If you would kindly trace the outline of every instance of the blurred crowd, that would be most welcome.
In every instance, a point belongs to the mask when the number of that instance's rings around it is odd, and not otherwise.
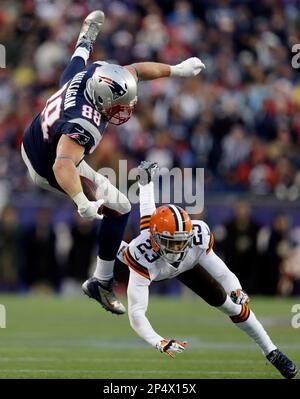
[[[83,19],[89,11],[99,8],[105,10],[106,20],[92,55],[92,60],[105,60],[123,65],[146,60],[176,64],[191,56],[198,56],[206,64],[206,70],[194,79],[164,79],[140,84],[138,108],[129,122],[118,128],[111,126],[98,150],[91,160],[95,167],[114,166],[116,159],[128,159],[132,166],[145,158],[158,160],[163,167],[205,167],[206,191],[245,191],[261,195],[273,193],[280,199],[294,201],[299,198],[300,186],[299,166],[300,162],[300,95],[299,70],[292,68],[292,46],[300,41],[300,8],[297,0],[210,0],[178,1],[132,0],[119,1],[111,0],[2,0],[0,7],[0,42],[7,47],[7,69],[0,69],[0,179],[8,181],[14,190],[22,190],[26,185],[24,170],[17,154],[25,127],[42,108],[49,95],[56,90],[60,75],[72,54]]]
[[[47,210],[42,209],[28,232],[19,226],[15,208],[6,205],[26,192],[32,200],[35,195],[19,152],[24,130],[35,115],[41,111],[47,98],[57,89],[59,78],[73,51],[83,19],[91,11],[99,8],[105,11],[106,20],[90,60],[105,60],[123,65],[146,60],[175,64],[191,56],[198,56],[207,67],[199,76],[189,79],[164,79],[140,84],[138,106],[132,118],[125,124],[118,127],[109,126],[100,145],[89,161],[94,168],[111,167],[117,170],[119,159],[128,159],[128,168],[135,167],[143,159],[156,160],[162,167],[205,168],[205,193],[246,193],[258,196],[271,195],[289,204],[300,199],[300,87],[299,70],[292,67],[292,46],[300,41],[300,8],[297,0],[171,0],[2,0],[0,6],[0,43],[6,47],[6,68],[0,70],[0,207],[3,211],[1,218],[0,249],[1,273],[10,276],[4,281],[21,281],[25,289],[32,285],[36,274],[32,265],[42,265],[39,274],[51,276],[51,284],[59,290],[61,277],[76,272],[81,279],[87,270],[68,271],[73,258],[78,261],[76,241],[83,231],[88,241],[93,236],[92,227],[79,220],[52,230],[47,220]],[[288,277],[297,266],[300,253],[290,236],[290,229],[284,215],[278,215],[271,226],[263,228],[234,219],[228,225],[216,226],[221,235],[216,244],[226,260],[230,258],[233,269],[242,263],[253,264],[251,281],[264,281],[259,265],[266,264],[275,270],[272,292],[291,293],[298,290]],[[69,248],[60,248],[60,234],[63,234]],[[264,292],[265,286],[253,287],[249,291]],[[49,257],[36,258],[36,254],[49,251]],[[18,257],[13,245],[17,245],[23,256]],[[17,264],[13,269],[1,265]],[[239,234],[245,227],[248,235]],[[241,258],[232,254],[241,251]],[[93,252],[94,248],[91,244],[87,250]]]

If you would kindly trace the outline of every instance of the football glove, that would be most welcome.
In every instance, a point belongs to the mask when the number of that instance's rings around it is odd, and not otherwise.
[[[250,298],[249,297],[245,291],[241,289],[237,289],[236,291],[231,291],[230,297],[234,303],[235,302],[237,304],[243,305],[242,304],[246,305],[250,302]]]
[[[73,200],[76,204],[78,208],[78,212],[80,216],[89,221],[91,221],[95,219],[102,219],[103,215],[98,214],[98,211],[101,206],[104,202],[104,200],[100,199],[96,201],[89,201],[82,191],[73,197]]]
[[[156,162],[146,161],[142,161],[138,167],[138,172],[137,179],[140,185],[145,185],[152,181],[154,181],[159,171],[159,168],[157,163]]]
[[[183,352],[186,348],[187,346],[187,342],[185,341],[181,342],[181,341],[173,339],[169,340],[164,339],[162,340],[156,344],[156,348],[162,353],[166,353],[169,357],[174,358],[174,353],[179,353]]]
[[[205,66],[203,63],[199,58],[195,57],[192,57],[174,66],[170,66],[170,76],[191,77],[198,75],[204,68],[205,70]]]

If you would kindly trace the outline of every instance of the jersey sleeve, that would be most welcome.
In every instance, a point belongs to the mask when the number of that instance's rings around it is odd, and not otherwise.
[[[211,232],[209,227],[205,222],[201,222],[203,223],[203,228],[205,232],[204,234],[206,239],[206,249],[205,253],[206,255],[210,253],[212,251],[214,243],[214,236],[212,232]]]
[[[148,307],[149,297],[149,288],[150,282],[143,278],[132,269],[131,268],[127,291],[128,303],[128,314],[131,326],[137,334],[151,345],[155,347],[157,343],[161,341],[163,337],[156,333],[146,316],[146,312]]]
[[[214,243],[214,236],[209,227],[206,223],[200,220],[194,220],[192,221],[193,225],[194,237],[193,242],[193,246],[197,246],[200,250],[201,249],[203,253],[207,255],[212,251]]]
[[[143,185],[139,184],[139,190],[140,212],[140,231],[142,232],[146,230],[149,230],[150,226],[150,222],[151,216],[155,211],[156,209],[154,193],[154,184],[155,183],[151,182],[150,183],[143,186]]]
[[[86,155],[91,153],[100,140],[101,136],[97,128],[89,122],[81,118],[77,118],[64,123],[61,129],[62,133],[66,135],[76,142],[80,145],[84,147],[84,152]]]
[[[146,279],[150,281],[151,280],[150,275],[150,274],[148,269],[149,268],[142,264],[141,259],[141,255],[136,252],[134,246],[130,245],[125,249],[124,254],[124,260],[128,267],[132,269],[138,274]]]

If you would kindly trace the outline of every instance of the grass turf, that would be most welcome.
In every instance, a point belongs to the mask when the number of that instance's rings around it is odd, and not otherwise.
[[[53,379],[66,378],[111,378],[123,379],[138,378],[157,378],[166,379],[191,378],[195,379],[228,378],[274,379],[282,378],[275,368],[267,362],[256,345],[222,313],[206,304],[196,297],[182,298],[151,297],[148,315],[150,321],[157,332],[164,336],[188,340],[189,346],[187,350],[173,359],[159,353],[136,335],[129,325],[127,315],[116,316],[106,312],[94,301],[85,297],[67,298],[51,296],[2,296],[0,298],[0,303],[5,305],[7,314],[7,325],[5,329],[0,329],[0,378],[49,378]],[[292,328],[291,323],[292,316],[291,309],[293,304],[300,303],[300,298],[283,299],[279,298],[252,298],[251,308],[262,323],[275,343],[300,366],[300,352],[299,329]]]

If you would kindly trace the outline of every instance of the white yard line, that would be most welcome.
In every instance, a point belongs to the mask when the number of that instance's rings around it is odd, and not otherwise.
[[[276,371],[265,372],[261,371],[251,371],[247,372],[239,371],[229,371],[231,370],[223,371],[217,371],[207,370],[203,371],[195,370],[184,371],[168,370],[159,370],[156,369],[152,370],[104,370],[105,375],[110,374],[113,376],[115,374],[131,374],[135,375],[154,374],[162,374],[187,375],[199,375],[203,374],[216,375],[249,375],[269,375],[276,373]],[[8,373],[12,374],[21,373],[44,373],[53,374],[57,373],[72,374],[96,374],[101,375],[101,371],[91,370],[66,370],[30,369],[12,369],[14,370],[6,369],[1,369],[1,373]]]
[[[128,358],[107,358],[101,357],[92,359],[90,358],[76,358],[64,359],[54,358],[40,357],[4,357],[0,358],[0,363],[3,362],[57,362],[61,363],[70,362],[74,363],[75,362],[100,363],[107,362],[111,363],[112,362],[124,362],[128,363]],[[201,363],[214,364],[247,364],[252,363],[258,359],[238,359],[234,360],[208,359],[188,359],[180,358],[180,362],[192,363],[196,363],[203,364]],[[159,358],[155,359],[147,359],[147,363],[156,363],[159,361],[164,360],[168,361],[168,358]],[[145,362],[145,358],[135,359],[130,358],[130,363],[138,363]],[[264,360],[263,356],[262,358],[263,362]]]

